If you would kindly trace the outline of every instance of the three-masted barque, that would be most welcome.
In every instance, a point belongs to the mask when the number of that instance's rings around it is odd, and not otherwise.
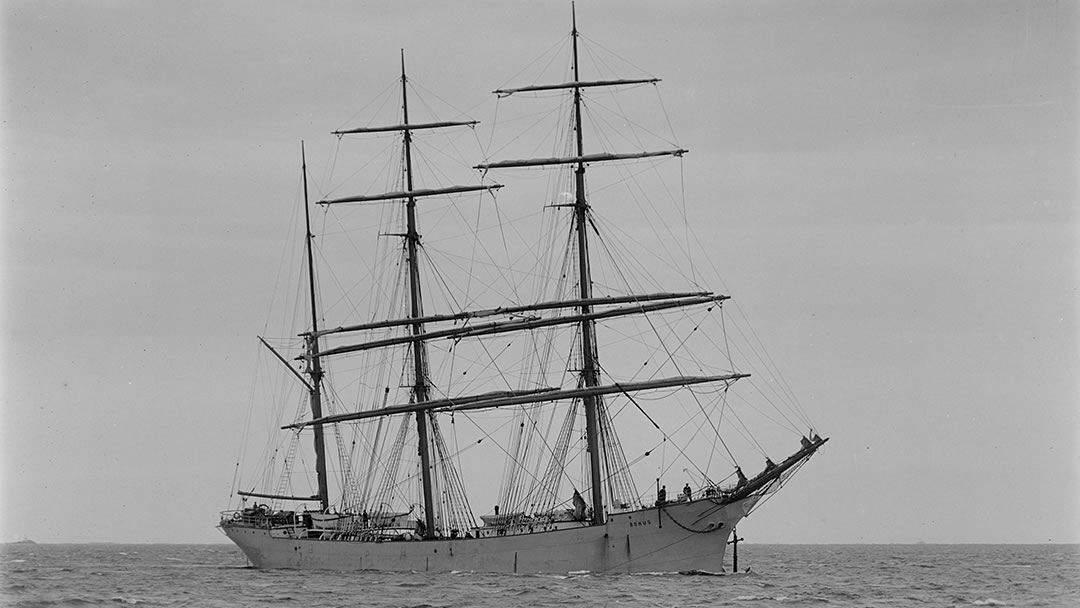
[[[693,285],[678,291],[649,291],[605,266],[603,281],[597,280],[599,230],[585,173],[589,168],[677,159],[688,151],[678,147],[649,151],[588,150],[585,135],[587,93],[654,85],[657,78],[582,79],[576,20],[571,32],[569,81],[496,90],[498,97],[556,95],[566,102],[564,155],[480,163],[480,185],[418,185],[414,137],[475,126],[474,120],[410,120],[409,87],[402,58],[400,124],[341,129],[336,136],[395,136],[400,145],[394,188],[385,193],[325,198],[316,202],[322,210],[359,205],[389,208],[390,228],[372,236],[401,245],[382,249],[390,263],[390,287],[373,290],[368,318],[327,327],[320,300],[305,161],[303,165],[305,313],[308,322],[293,346],[299,349],[299,370],[285,351],[290,342],[260,339],[303,396],[295,416],[279,425],[284,444],[266,451],[267,466],[234,491],[240,504],[222,514],[219,526],[256,567],[349,570],[514,572],[518,573],[724,571],[725,548],[737,524],[827,442],[807,426],[787,422],[799,449],[747,476],[722,433],[729,421],[737,437],[749,432],[727,395],[750,376],[733,365],[726,336],[709,338],[710,353],[698,353],[700,330],[723,314],[726,296]],[[424,202],[457,197],[492,197],[503,185],[485,182],[490,174],[515,178],[515,172],[556,173],[545,212],[553,214],[550,242],[566,247],[561,258],[544,245],[523,258],[546,261],[507,281],[515,294],[494,299],[487,292],[442,298],[439,311],[428,310],[432,285],[452,292],[425,253],[419,220]],[[477,521],[469,497],[479,495],[499,504]],[[506,459],[501,482],[494,481],[492,459]],[[600,351],[609,341],[614,354],[601,366]],[[688,480],[681,492],[667,492],[666,480],[679,483]],[[637,359],[636,370],[621,372],[615,366]],[[627,255],[657,253],[630,245]],[[477,458],[471,450],[492,446],[493,452]],[[528,277],[534,290],[522,296],[523,277]],[[471,265],[461,275],[471,277],[479,271]],[[459,305],[486,299],[489,306]],[[602,254],[613,246],[601,239]]]

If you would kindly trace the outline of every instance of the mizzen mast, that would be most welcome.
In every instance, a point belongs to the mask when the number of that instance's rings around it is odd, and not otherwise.
[[[305,237],[309,284],[310,306],[312,318],[312,332],[305,337],[306,355],[311,382],[309,386],[309,398],[312,417],[322,417],[321,382],[323,374],[319,352],[318,308],[317,310],[312,243],[314,236],[311,229],[306,166],[306,157],[302,141],[302,164],[306,236]],[[325,436],[322,428],[316,428],[314,434],[314,447],[316,459],[316,470],[318,490],[317,498],[323,511],[327,511],[329,504],[325,449]]]

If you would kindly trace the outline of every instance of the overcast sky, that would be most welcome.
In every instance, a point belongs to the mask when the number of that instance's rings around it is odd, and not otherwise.
[[[1080,542],[1080,393],[1078,389],[1077,4],[1073,2],[679,2],[578,0],[578,25],[585,35],[657,77],[680,144],[692,151],[684,161],[689,214],[704,219],[720,272],[829,443],[786,489],[739,527],[754,542]],[[300,140],[309,140],[309,164],[326,166],[329,136],[397,77],[399,50],[405,48],[413,79],[479,120],[490,120],[494,90],[568,33],[569,2],[58,2],[4,1],[2,10],[2,487],[0,539],[26,537],[45,542],[221,542],[216,513],[228,507],[239,433],[250,396],[257,341],[275,286],[278,257],[293,220]]]

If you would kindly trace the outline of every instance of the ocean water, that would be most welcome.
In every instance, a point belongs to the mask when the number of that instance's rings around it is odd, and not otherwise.
[[[93,545],[27,544],[5,545],[0,551],[0,605],[15,607],[89,606],[258,607],[266,606],[347,607],[661,606],[666,607],[741,606],[745,607],[792,606],[893,607],[904,606],[1045,606],[1080,607],[1080,545],[753,545],[744,543],[739,550],[740,568],[750,567],[750,572],[712,576],[671,574],[546,576],[463,573],[341,573],[254,570],[248,567],[242,554],[230,545]]]

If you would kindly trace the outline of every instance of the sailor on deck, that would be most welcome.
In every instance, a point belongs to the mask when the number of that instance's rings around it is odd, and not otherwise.
[[[586,511],[586,504],[583,498],[575,488],[572,500],[574,506],[573,515],[574,519],[580,521],[585,519]]]

